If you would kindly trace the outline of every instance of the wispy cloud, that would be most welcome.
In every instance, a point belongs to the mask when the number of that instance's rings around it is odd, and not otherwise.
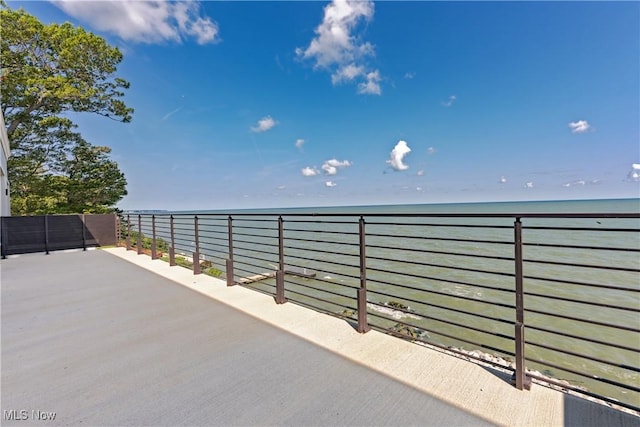
[[[453,105],[457,98],[456,95],[451,95],[448,99],[447,101],[442,102],[442,105],[446,107],[450,107]]]
[[[308,166],[300,170],[302,174],[302,175],[307,177],[319,175],[320,171],[314,167],[310,167]]]
[[[161,120],[164,121],[171,117],[173,115],[183,109],[181,108],[183,107],[178,107],[178,108],[164,115]]]
[[[579,187],[587,185],[595,185],[600,184],[601,181],[597,179],[592,180],[588,180],[581,179],[570,182],[563,183],[562,186],[567,188],[572,187]]]
[[[434,147],[430,147],[427,149],[427,153],[431,155],[435,154],[437,151],[438,150]]]
[[[418,176],[424,176],[425,172],[424,170],[420,170],[415,174]]]
[[[202,14],[201,6],[198,2],[134,1],[89,1],[58,0],[51,2],[69,15],[89,25],[95,29],[113,34],[126,41],[150,44],[168,42],[175,42],[180,43],[187,39],[195,39],[198,44],[214,43],[219,41],[219,28],[216,22]]]
[[[251,131],[256,133],[268,131],[269,130],[278,124],[278,122],[274,120],[271,116],[266,116],[264,117],[258,121],[256,126],[250,128]]]
[[[398,171],[406,170],[410,167],[403,163],[405,157],[411,150],[407,144],[406,141],[400,140],[393,149],[390,154],[390,159],[386,162],[394,169]]]
[[[329,160],[325,161],[321,167],[324,171],[326,175],[336,175],[339,169],[343,169],[352,165],[352,162],[347,160],[341,161],[334,158]]]
[[[534,187],[534,183],[530,181],[525,183],[525,188],[532,188]]]
[[[568,126],[570,128],[572,133],[584,133],[588,131],[592,128],[590,124],[585,120],[580,120],[578,121],[569,123]]]
[[[499,184],[500,183],[502,184],[507,183],[507,178],[505,176],[501,176],[499,180]]]
[[[381,95],[381,90],[379,83],[381,78],[378,70],[370,69],[366,58],[375,56],[374,46],[368,42],[363,42],[357,32],[358,25],[363,21],[370,21],[374,14],[374,3],[369,0],[334,0],[324,8],[324,19],[315,30],[316,35],[305,49],[297,48],[295,52],[298,58],[315,60],[314,68],[328,70],[331,74],[332,84],[337,84],[359,80],[358,93]]]
[[[297,139],[295,143],[295,147],[299,149],[303,149],[302,148],[305,143],[305,140],[303,139]]]
[[[326,187],[334,187],[338,185],[335,182],[331,181],[326,181],[325,184]]]
[[[406,74],[405,72],[404,78],[407,79],[412,79],[414,78],[416,74],[413,72],[407,72]]]

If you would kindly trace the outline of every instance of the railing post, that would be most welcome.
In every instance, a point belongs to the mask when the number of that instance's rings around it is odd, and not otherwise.
[[[126,245],[126,249],[127,251],[131,250],[131,242],[130,238],[131,234],[131,227],[130,214],[127,214],[127,228]]]
[[[286,302],[284,284],[284,268],[285,270],[284,261],[284,222],[282,216],[278,216],[278,237],[279,259],[278,271],[276,271],[276,295],[275,299],[277,304],[282,304]]]
[[[156,248],[156,228],[155,215],[152,215],[152,233],[151,252],[151,256],[152,260],[154,260],[158,258]]]
[[[357,316],[358,322],[357,331],[360,333],[365,333],[370,330],[370,326],[368,325],[367,316],[366,271],[366,251],[365,228],[365,219],[361,216],[359,220],[359,252],[360,264],[360,287],[357,292]]]
[[[86,226],[86,221],[85,214],[83,214],[81,215],[82,227],[82,239],[83,251],[86,251],[86,230],[85,232]]]
[[[174,266],[176,265],[175,258],[175,245],[174,224],[174,218],[172,214],[170,217],[170,237],[171,243],[169,249],[169,262],[170,266]]]
[[[138,218],[138,228],[137,247],[137,254],[142,254],[142,231],[141,220],[141,216],[139,213]]]
[[[233,231],[232,218],[230,215],[228,218],[228,257],[226,261],[226,280],[227,286],[231,286],[235,285],[234,275],[233,256]]]
[[[516,217],[514,225],[515,276],[516,296],[516,312],[515,335],[515,358],[516,370],[512,379],[515,383],[516,388],[520,390],[526,389],[530,391],[531,381],[526,375],[525,359],[524,318],[524,310],[523,269],[522,232],[522,225],[520,217]]]
[[[198,218],[197,214],[194,218],[194,236],[195,250],[192,255],[193,267],[193,271],[194,275],[201,274],[200,262],[199,245],[199,241]]]
[[[49,238],[48,219],[48,215],[44,215],[44,220],[45,242],[44,240],[45,246],[45,254],[49,256]]]

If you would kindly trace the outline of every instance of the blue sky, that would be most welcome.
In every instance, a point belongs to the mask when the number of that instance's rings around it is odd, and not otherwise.
[[[116,74],[132,83],[124,101],[135,109],[133,123],[123,124],[87,115],[73,116],[86,140],[94,144],[111,146],[113,156],[127,177],[129,195],[118,205],[124,209],[222,209],[308,206],[640,197],[640,2],[204,2],[200,3],[130,2],[8,2],[11,8],[23,7],[46,23],[69,21],[97,33],[122,50],[125,56]]]

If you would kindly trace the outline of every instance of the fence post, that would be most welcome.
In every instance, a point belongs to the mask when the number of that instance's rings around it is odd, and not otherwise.
[[[173,215],[170,215],[170,237],[171,243],[169,249],[169,262],[170,266],[174,266],[176,265],[175,258],[175,244],[174,223],[174,219]]]
[[[86,251],[86,221],[85,214],[83,214],[81,215],[82,227],[82,239],[83,251]]]
[[[130,239],[131,233],[131,227],[130,214],[127,214],[127,228],[126,245],[126,249],[127,251],[131,250],[131,243]]]
[[[282,216],[278,216],[278,238],[279,258],[279,262],[278,269],[276,272],[276,295],[275,299],[277,304],[282,304],[286,302],[285,294],[284,281],[284,268],[285,270],[284,261],[284,228],[283,224],[284,222]]]
[[[141,216],[139,213],[138,218],[138,228],[137,247],[137,254],[142,254],[142,235]]]
[[[4,217],[0,217],[0,224],[1,232],[0,230],[1,236],[0,246],[1,258],[6,260],[7,256],[7,244],[8,240],[7,233],[6,218]]]
[[[232,218],[229,214],[228,221],[228,257],[226,261],[226,278],[227,286],[231,286],[235,285],[234,275],[233,258],[233,237]]]
[[[515,276],[516,296],[516,312],[515,335],[515,358],[516,370],[512,379],[517,389],[521,390],[525,389],[530,390],[531,384],[531,380],[526,375],[525,359],[524,318],[524,310],[523,273],[522,229],[521,218],[517,216],[514,225]]]
[[[357,314],[358,322],[357,331],[360,333],[365,333],[370,330],[367,319],[366,271],[366,252],[365,229],[365,221],[362,215],[359,220],[359,247],[360,269],[360,287],[357,292]]]
[[[158,258],[156,248],[156,226],[155,215],[152,215],[152,232],[151,253],[151,259],[154,260]]]
[[[44,214],[44,221],[45,247],[45,254],[49,256],[49,239],[48,220],[48,216]]]
[[[194,275],[201,274],[200,264],[199,245],[199,241],[198,218],[197,214],[194,218],[194,228],[195,250],[192,255],[193,267],[193,271]]]
[[[120,215],[118,214],[114,214],[115,230],[116,236],[116,246],[120,248],[121,242],[121,228]]]

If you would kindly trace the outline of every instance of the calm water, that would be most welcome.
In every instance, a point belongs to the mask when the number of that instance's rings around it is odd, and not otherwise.
[[[286,216],[303,213],[342,214],[389,214],[385,218],[367,217],[367,277],[368,301],[381,304],[394,300],[412,308],[414,315],[399,319],[427,332],[421,336],[428,341],[473,350],[479,349],[465,340],[486,345],[480,350],[508,358],[513,351],[513,342],[501,336],[513,336],[514,305],[513,250],[513,219],[410,218],[402,219],[392,218],[393,214],[494,213],[640,213],[640,199],[562,201],[336,207],[234,211],[234,233],[236,278],[271,270],[277,262],[276,223],[255,221],[252,217],[241,218],[243,213],[282,214],[285,218],[285,263],[309,268],[317,272],[316,279],[287,278],[288,297],[337,313],[355,305],[354,291],[359,287],[358,240],[358,217],[330,217],[345,224],[325,224],[322,218],[303,218],[314,223],[297,223],[298,218]],[[640,309],[640,276],[638,272],[617,269],[640,269],[640,233],[584,230],[564,231],[538,229],[534,227],[567,227],[595,229],[626,228],[640,229],[640,219],[523,219],[524,258],[525,314],[528,367],[640,407],[640,394],[568,372],[572,370],[639,387],[640,337],[637,332],[586,323],[544,314],[549,313],[640,329],[640,318],[635,310]],[[202,226],[201,247],[222,270],[226,256],[225,221]],[[398,318],[379,306],[369,305],[370,322],[385,328],[397,326]],[[539,244],[550,244],[633,249],[637,252],[547,247]],[[618,344],[629,349],[618,349],[565,336],[575,335]],[[611,363],[585,359],[549,350],[546,346],[591,356]],[[616,267],[616,270],[550,264],[539,261]],[[501,322],[444,309],[439,306],[506,320]],[[601,289],[567,282],[604,284],[617,289]],[[439,238],[492,241],[505,243],[456,242]],[[253,286],[271,291],[272,279]],[[491,225],[497,228],[455,227],[460,224]],[[185,251],[189,253],[189,227],[186,221]],[[600,308],[589,302],[596,302],[622,308]],[[321,303],[302,294],[325,299]],[[563,334],[550,333],[539,329],[549,329]],[[585,301],[578,304],[565,299]],[[476,328],[471,330],[455,324]]]

